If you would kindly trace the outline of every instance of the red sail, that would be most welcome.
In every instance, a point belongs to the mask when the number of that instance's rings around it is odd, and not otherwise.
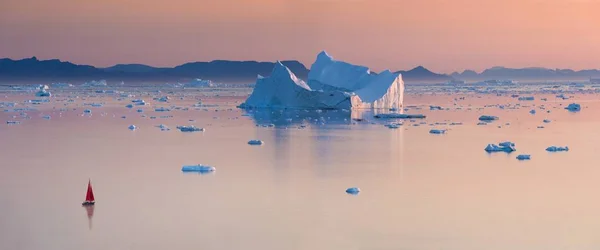
[[[93,192],[92,190],[91,181],[89,181],[88,184],[87,192],[85,200],[88,201],[95,201]]]

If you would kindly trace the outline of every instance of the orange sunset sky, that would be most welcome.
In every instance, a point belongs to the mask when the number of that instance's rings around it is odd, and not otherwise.
[[[435,71],[449,73],[466,69],[480,70],[493,66],[523,67],[534,66],[577,69],[600,68],[600,0],[218,0],[212,1],[194,0],[0,0],[0,56],[16,59],[35,56],[41,59],[57,58],[81,64],[108,66],[118,63],[141,63],[157,66],[172,66],[191,61],[206,61],[218,59],[270,61],[296,59],[310,66],[319,50],[326,50],[336,58],[378,69],[400,70],[422,65]]]

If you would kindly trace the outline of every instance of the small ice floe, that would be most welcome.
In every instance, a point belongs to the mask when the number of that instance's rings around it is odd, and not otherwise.
[[[537,126],[538,129],[542,129],[546,127],[539,125],[541,126]]]
[[[259,140],[252,140],[248,141],[248,144],[251,145],[263,145],[264,143],[263,141]]]
[[[199,165],[184,165],[181,170],[183,171],[181,172],[194,172],[205,173],[214,172],[216,169],[214,167],[205,165],[197,164]]]
[[[50,120],[51,118],[51,116],[50,115],[46,115],[42,117],[43,119]]]
[[[544,119],[543,122],[546,123],[550,123],[551,121],[552,120]]]
[[[481,122],[477,123],[477,125],[486,125],[489,123],[484,122]]]
[[[428,132],[431,134],[445,134],[446,132],[446,130],[434,129],[432,129]]]
[[[515,143],[508,141],[503,141],[505,142],[500,142],[498,145],[502,147],[514,147],[515,145]]]
[[[14,121],[10,120],[6,122],[6,124],[11,125],[17,125],[21,123],[20,121]]]
[[[569,97],[564,95],[565,94],[562,94],[558,95],[555,97],[563,99],[564,100],[569,99]]]
[[[375,118],[390,119],[422,119],[426,118],[426,116],[422,114],[409,114],[389,113],[382,113],[384,114],[379,114],[374,116]]]
[[[509,142],[503,142],[498,145],[494,144],[488,144],[484,150],[489,153],[496,152],[505,152],[509,153],[515,151],[514,144]]]
[[[134,125],[131,125],[127,128],[131,130],[135,130],[138,128]]]
[[[171,99],[167,96],[162,96],[164,97],[156,98],[154,99],[158,101],[161,102],[168,102],[169,99]]]
[[[143,109],[138,109],[137,111],[138,113],[142,113],[143,111]]]
[[[82,112],[86,114],[90,114],[93,112],[89,109],[87,109]]]
[[[574,103],[572,103],[568,105],[565,109],[566,109],[572,112],[577,112],[581,110],[581,108],[580,104]]]
[[[521,101],[533,101],[534,99],[534,97],[532,96],[528,96],[524,97],[519,97],[518,100]]]
[[[482,121],[494,121],[500,119],[497,116],[483,115],[479,117],[479,120]]]
[[[547,101],[547,98],[542,98],[539,100],[546,101]]]
[[[569,151],[569,150],[568,146],[563,147],[557,146],[559,147],[555,146],[551,146],[547,148],[546,147],[546,151],[550,152],[554,152]]]
[[[182,132],[202,132],[206,130],[204,128],[200,128],[193,125],[189,125],[191,126],[177,126],[176,128],[180,130]]]
[[[126,108],[132,108],[135,107],[131,104],[128,104],[127,103]]]
[[[430,105],[430,110],[442,110],[442,107],[440,106],[436,106]]]
[[[355,195],[359,194],[361,190],[359,189],[361,188],[356,187],[353,187],[346,189],[346,193],[350,194]]]
[[[449,124],[450,126],[463,125],[463,123],[461,122],[453,122]]]
[[[518,155],[516,158],[516,159],[521,160],[530,160],[531,158],[531,156],[530,155],[520,154],[522,155]]]
[[[158,112],[166,112],[171,111],[170,109],[162,107],[158,108],[156,108],[155,111]]]
[[[395,129],[400,128],[400,126],[403,124],[399,123],[389,123],[391,124],[386,124],[385,126],[391,129]]]
[[[159,124],[161,125],[156,126],[162,130],[160,131],[168,131],[171,129],[169,128],[165,125],[163,124]]]
[[[529,111],[530,114],[534,114],[537,112],[535,111],[537,110],[533,109]]]

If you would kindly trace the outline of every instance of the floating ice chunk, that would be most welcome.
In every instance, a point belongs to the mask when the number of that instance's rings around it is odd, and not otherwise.
[[[546,123],[550,123],[551,121],[552,120],[544,119],[543,122]]]
[[[135,130],[138,128],[134,125],[131,125],[127,128],[131,130]]]
[[[51,118],[51,116],[50,115],[46,115],[42,117],[43,119],[50,120]]]
[[[247,142],[249,143],[247,144],[252,145],[263,145],[264,142],[260,140],[251,140]]]
[[[430,110],[442,110],[442,107],[440,106],[436,106],[430,105]]]
[[[446,130],[434,129],[430,130],[430,133],[433,134],[445,134],[446,132]]]
[[[477,125],[487,125],[487,123],[485,122],[481,122],[477,123]]]
[[[537,112],[535,111],[537,110],[533,109],[529,111],[530,114],[534,114]]]
[[[156,126],[162,130],[160,131],[168,131],[171,129],[169,128],[165,125],[163,124],[159,124],[161,125]]]
[[[6,122],[8,125],[17,125],[21,123],[20,121],[14,121],[10,120]]]
[[[176,128],[180,130],[182,132],[202,132],[206,130],[203,128],[199,128],[195,126],[191,125],[189,126],[177,126]]]
[[[156,108],[155,111],[158,112],[166,112],[171,111],[170,109],[162,107],[158,108]]]
[[[525,97],[519,97],[518,100],[521,101],[533,101],[534,99],[534,97],[532,96],[529,96]]]
[[[515,145],[515,143],[508,141],[503,141],[505,142],[500,142],[498,145],[502,147],[514,147]]]
[[[488,144],[485,149],[485,151],[489,153],[496,152],[505,152],[509,153],[514,151],[517,150],[513,147],[515,146],[501,146],[494,144]]]
[[[574,103],[572,103],[568,105],[565,109],[566,109],[572,112],[577,112],[581,110],[581,108],[580,104]]]
[[[570,151],[569,150],[568,146],[563,147],[557,146],[559,147],[555,146],[551,146],[547,148],[546,151],[551,152]]]
[[[497,116],[483,115],[479,117],[479,120],[482,121],[492,121],[500,119]]]
[[[138,113],[142,113],[143,111],[143,109],[138,109],[137,111]]]
[[[383,114],[378,114],[373,117],[378,118],[397,119],[421,119],[426,118],[426,116],[421,114],[409,114],[389,113],[381,113]]]
[[[520,154],[522,155],[518,155],[516,158],[516,159],[521,160],[530,160],[531,155],[530,157],[530,155]]]
[[[85,114],[90,114],[93,112],[89,109],[87,109],[83,111]]]
[[[162,96],[164,97],[156,98],[154,99],[158,101],[161,102],[168,102],[169,99],[171,99],[167,96]]]
[[[184,172],[198,172],[203,173],[214,172],[216,169],[214,167],[205,165],[197,164],[199,165],[184,165],[181,170]]]
[[[84,87],[102,87],[107,86],[107,84],[105,80],[93,81],[95,80],[88,82],[87,82],[81,85]]]
[[[360,188],[356,187],[352,187],[347,189],[346,188],[346,193],[354,195],[358,194],[361,191]]]
[[[126,105],[127,108],[133,108],[133,105],[131,104]]]

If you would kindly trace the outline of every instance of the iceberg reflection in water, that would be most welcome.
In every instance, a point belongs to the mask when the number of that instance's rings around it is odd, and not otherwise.
[[[374,118],[375,114],[372,110],[312,110],[290,109],[247,109],[243,111],[243,116],[251,117],[256,126],[271,127],[291,127],[298,126],[302,128],[307,125],[349,125],[355,123],[383,123]]]

